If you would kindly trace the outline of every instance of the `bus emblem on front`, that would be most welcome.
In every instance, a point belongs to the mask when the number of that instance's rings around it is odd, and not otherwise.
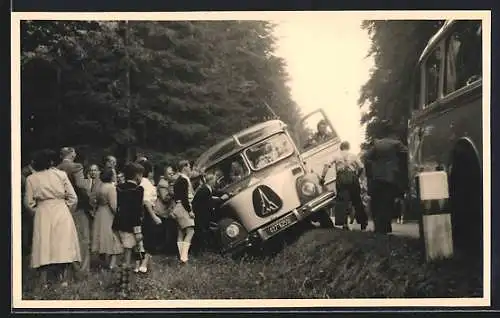
[[[275,192],[266,186],[258,186],[255,190],[253,194],[253,200],[254,208],[256,212],[259,216],[266,216],[274,213],[278,211],[282,206],[282,201]]]

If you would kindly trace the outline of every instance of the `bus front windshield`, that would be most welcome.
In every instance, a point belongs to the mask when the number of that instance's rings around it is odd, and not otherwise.
[[[250,171],[242,155],[241,154],[237,154],[228,158],[227,158],[206,170],[205,173],[214,175],[216,179],[216,186],[218,189],[222,189],[243,179],[249,175]]]
[[[288,136],[284,133],[280,133],[273,136],[252,146],[245,150],[245,156],[248,158],[250,165],[253,170],[260,170],[277,162],[290,155],[294,152],[294,148]]]
[[[242,152],[231,156],[221,161],[205,170],[205,174],[211,174],[215,176],[217,189],[222,189],[232,185],[248,177],[251,173],[251,169],[257,171],[269,166],[293,154],[295,150],[294,146],[286,133],[279,133],[255,144],[246,149]]]

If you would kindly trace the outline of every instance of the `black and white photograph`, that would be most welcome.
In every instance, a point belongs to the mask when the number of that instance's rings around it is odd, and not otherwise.
[[[296,12],[120,13],[12,13],[12,278],[13,306],[21,308],[100,308],[137,306],[138,299],[145,308],[192,307],[281,307],[490,306],[490,49],[491,15],[489,11],[316,11]]]

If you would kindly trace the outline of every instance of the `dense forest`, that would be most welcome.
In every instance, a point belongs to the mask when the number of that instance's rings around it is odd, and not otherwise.
[[[84,158],[94,161],[110,152],[123,159],[138,151],[145,152],[157,161],[169,162],[182,158],[194,159],[204,150],[229,134],[276,115],[293,127],[300,118],[299,108],[292,99],[287,83],[288,76],[284,59],[274,55],[275,43],[273,24],[263,21],[24,21],[21,26],[22,108],[22,148],[24,161],[27,154],[41,148],[57,148],[63,145],[75,145]],[[402,140],[406,140],[406,126],[408,118],[414,68],[421,52],[434,32],[442,25],[444,21],[424,20],[371,20],[362,22],[361,27],[367,31],[372,42],[368,55],[373,56],[375,64],[369,80],[360,90],[359,106],[369,105],[369,111],[363,114],[361,123],[366,125],[366,140],[380,136],[379,122],[388,118],[398,127]]]
[[[369,141],[373,138],[381,138],[379,123],[383,120],[389,120],[399,132],[402,141],[407,142],[407,124],[412,96],[412,85],[414,71],[421,53],[432,36],[443,24],[443,20],[371,20],[362,22],[362,28],[367,30],[372,42],[368,55],[374,58],[374,68],[368,81],[362,88],[358,102],[360,106],[368,105],[370,110],[362,115],[361,123],[366,125],[366,140]]]
[[[27,154],[41,148],[57,148],[63,145],[74,145],[87,160],[99,160],[104,154],[113,153],[122,159],[133,156],[130,150],[145,152],[157,161],[170,161],[182,158],[195,159],[201,152],[229,134],[276,115],[291,126],[295,125],[300,117],[299,108],[293,101],[287,83],[288,77],[283,59],[274,55],[275,43],[272,24],[264,21],[98,21],[24,21],[21,26],[22,108],[22,148],[24,161]]]

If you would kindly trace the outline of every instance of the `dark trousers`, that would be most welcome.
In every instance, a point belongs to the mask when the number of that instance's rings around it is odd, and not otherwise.
[[[80,247],[80,251],[82,260],[78,269],[84,274],[89,272],[90,268],[90,222],[89,217],[86,211],[82,208],[78,207],[77,210],[72,213],[73,219],[77,230],[79,241]]]
[[[398,195],[398,186],[392,183],[380,180],[372,180],[370,185],[371,201],[371,210],[375,227],[375,232],[386,234],[392,232],[392,220],[395,214],[395,200]]]
[[[167,249],[167,245],[169,242],[168,235],[169,237],[169,226],[168,219],[164,217],[156,215],[161,219],[162,223],[160,224],[155,224],[152,218],[148,212],[144,212],[143,227],[142,229],[143,233],[144,250],[149,254],[157,254]],[[177,232],[174,233],[177,234]]]
[[[24,209],[23,208],[22,215],[22,249],[23,255],[30,255],[31,251],[33,232],[33,221],[34,219],[30,212]]]
[[[341,205],[340,209],[345,210],[341,214],[342,221],[342,225],[347,224],[347,217],[349,214],[347,209],[349,201],[351,202],[355,210],[355,218],[358,224],[359,224],[364,228],[367,224],[368,218],[363,204],[361,198],[361,189],[360,184],[357,178],[353,183],[347,184],[341,183],[337,184],[338,199]]]
[[[193,239],[194,252],[201,252],[205,251],[210,248],[212,241],[212,234],[209,228],[210,220],[209,215],[210,211],[201,211],[204,213],[199,213],[196,217],[195,233]]]

